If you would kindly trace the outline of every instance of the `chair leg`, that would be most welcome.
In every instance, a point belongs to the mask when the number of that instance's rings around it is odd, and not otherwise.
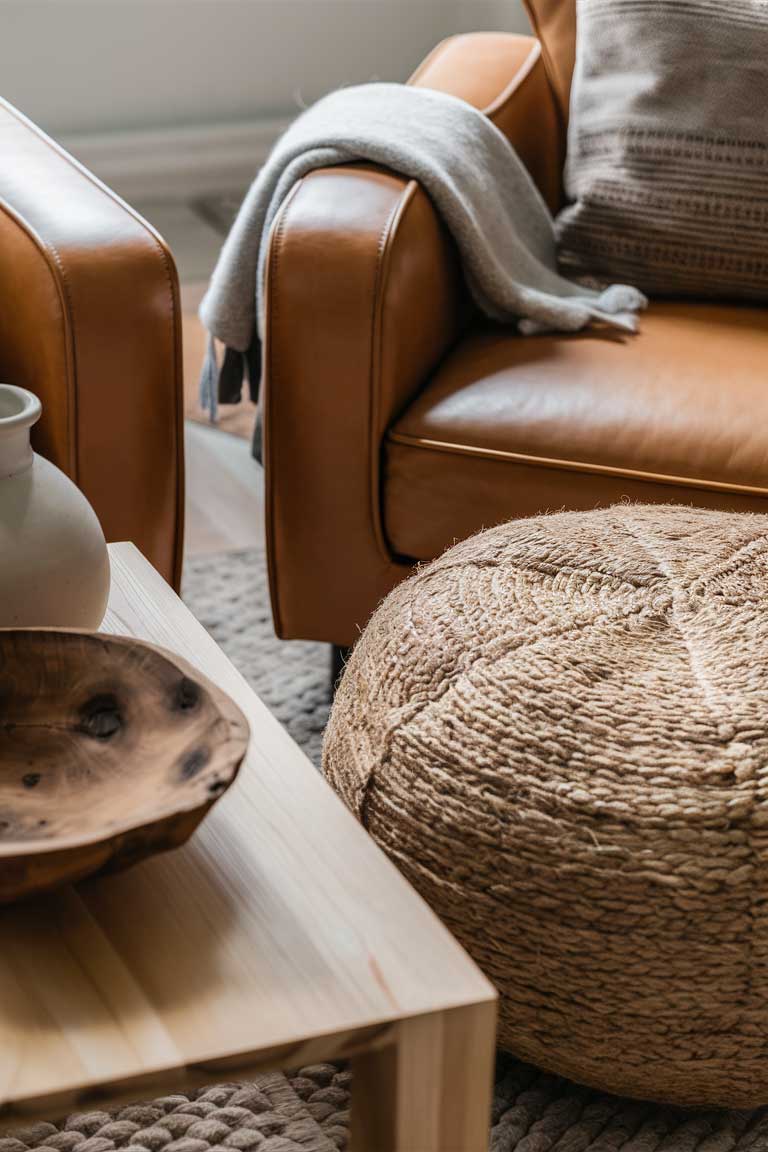
[[[331,689],[334,696],[339,681],[351,653],[352,649],[348,647],[341,647],[333,644],[331,652]]]

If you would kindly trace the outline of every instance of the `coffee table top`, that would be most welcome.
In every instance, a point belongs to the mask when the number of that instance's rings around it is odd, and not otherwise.
[[[232,695],[248,717],[252,734],[251,749],[238,779],[187,846],[117,875],[91,880],[30,903],[0,909],[0,1123],[7,1128],[29,1116],[58,1115],[193,1084],[244,1076],[270,1065],[292,1066],[357,1050],[399,1019],[494,999],[493,989],[451,936],[371,840],[190,612],[131,544],[111,545],[112,591],[103,630],[147,639],[181,654]]]

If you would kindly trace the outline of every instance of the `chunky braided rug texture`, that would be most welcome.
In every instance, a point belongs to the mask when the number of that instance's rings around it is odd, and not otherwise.
[[[265,1074],[254,1084],[222,1084],[190,1094],[172,1094],[154,1101],[130,1105],[113,1114],[98,1111],[71,1115],[62,1125],[39,1123],[0,1140],[0,1152],[117,1152],[244,1152],[335,1152],[346,1149],[349,1123],[349,1072],[327,1064],[305,1067],[289,1079],[279,1073]]]
[[[93,1112],[72,1115],[62,1124],[38,1123],[4,1138],[0,1134],[0,1152],[151,1152],[346,1152],[348,1144],[351,1073],[328,1065],[314,1065],[286,1077],[278,1073],[261,1076],[256,1084],[223,1084],[188,1095],[176,1094],[121,1109],[117,1113]],[[511,1057],[500,1057],[494,1095],[490,1152],[765,1152],[768,1147],[768,1112],[694,1112],[626,1100],[596,1092],[546,1074]]]
[[[183,598],[195,616],[214,637],[255,691],[314,763],[320,765],[323,732],[327,722],[331,699],[330,682],[330,649],[328,645],[314,642],[278,640],[274,632],[270,603],[265,552],[261,547],[233,553],[195,555],[184,560]]]
[[[396,589],[377,611],[358,644],[336,697],[324,749],[325,773],[375,838],[468,949],[500,990],[500,1041],[516,1055],[559,1074],[615,1093],[682,1104],[755,1107],[768,1098],[768,517],[673,507],[623,505],[592,513],[554,515],[506,524],[461,543]]]

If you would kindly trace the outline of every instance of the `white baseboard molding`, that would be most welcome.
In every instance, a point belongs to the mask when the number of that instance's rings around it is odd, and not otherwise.
[[[62,136],[58,141],[83,164],[125,199],[184,199],[245,189],[268,154],[275,141],[291,121],[286,116],[247,122],[150,130]]]

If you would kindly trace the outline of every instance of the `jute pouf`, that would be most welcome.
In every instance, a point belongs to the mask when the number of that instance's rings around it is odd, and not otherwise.
[[[768,517],[671,507],[621,505],[602,511],[509,522],[458,545],[398,587],[378,609],[357,645],[337,694],[323,752],[326,775],[375,838],[489,975],[500,991],[500,1043],[540,1067],[615,1093],[682,1104],[755,1107],[768,1097]]]

